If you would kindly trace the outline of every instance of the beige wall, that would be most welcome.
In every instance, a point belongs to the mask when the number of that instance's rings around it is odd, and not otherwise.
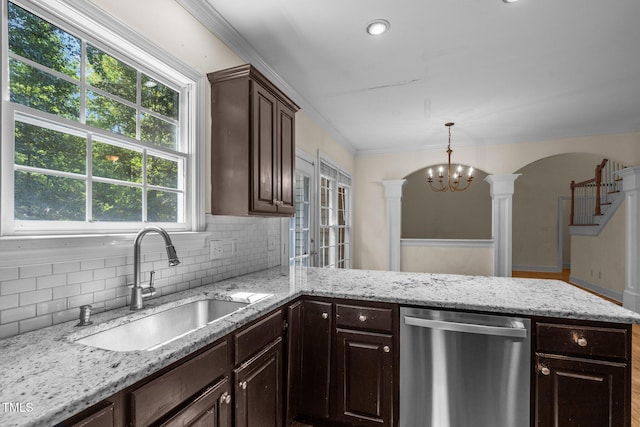
[[[591,284],[615,292],[620,299],[625,287],[625,207],[623,202],[616,211],[610,221],[603,229],[599,236],[571,236],[572,247],[571,260],[571,277],[579,280],[583,284]]]
[[[407,181],[403,188],[402,207],[402,238],[436,239],[491,239],[492,207],[488,183],[484,181],[487,174],[477,168],[474,173],[475,178],[470,187],[462,192],[435,192],[431,190],[426,178],[428,167],[417,171],[405,177]]]
[[[578,182],[593,178],[596,166],[602,161],[603,157],[592,154],[581,154],[571,153],[548,157],[531,163],[517,171],[521,176],[516,180],[513,201],[513,265],[515,270],[536,271],[557,271],[562,266],[558,266],[558,205],[560,196],[570,197],[570,182],[574,180]]]
[[[242,64],[245,62],[210,32],[174,0],[92,0],[92,2],[168,52],[204,75],[210,72]],[[296,143],[303,151],[315,156],[318,148],[327,154],[342,167],[353,173],[354,167],[354,156],[339,145],[323,130],[319,127],[301,110],[296,116]],[[207,101],[207,115],[208,120],[206,142],[206,212],[210,212],[210,123],[210,105]]]
[[[354,255],[354,264],[355,268],[374,269],[386,269],[385,205],[384,192],[380,182],[384,180],[400,179],[426,165],[441,163],[446,155],[443,148],[436,150],[377,155],[357,155],[355,163],[356,174],[355,178],[354,241],[357,248]],[[640,133],[595,136],[547,141],[478,147],[454,147],[454,161],[458,163],[469,164],[490,174],[501,174],[512,173],[530,163],[543,158],[564,153],[589,153],[603,157],[607,157],[633,165],[640,164]]]
[[[494,275],[494,263],[493,248],[459,247],[436,247],[431,245],[426,247],[412,246],[403,246],[401,249],[401,271],[406,272],[423,272],[449,274],[461,274],[490,276]]]

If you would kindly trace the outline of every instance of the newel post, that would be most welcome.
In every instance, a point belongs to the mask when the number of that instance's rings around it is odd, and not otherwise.
[[[625,201],[626,256],[625,261],[625,289],[623,293],[623,306],[636,312],[640,312],[640,205],[640,166],[624,168],[616,173],[622,178],[622,189],[624,193]]]
[[[514,190],[514,182],[522,174],[508,174],[506,175],[489,175],[485,179],[490,185],[490,193],[492,200],[492,237],[494,244],[494,275],[504,277],[512,277],[512,201]]]
[[[386,180],[381,182],[385,190],[386,208],[386,220],[387,242],[387,269],[390,271],[400,271],[401,234],[401,210],[402,188],[406,183],[406,179],[400,180]]]

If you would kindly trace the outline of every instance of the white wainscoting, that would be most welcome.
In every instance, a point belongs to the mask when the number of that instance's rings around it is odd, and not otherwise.
[[[449,274],[460,274],[494,276],[494,240],[433,239],[401,239],[401,271],[408,272],[423,272]]]

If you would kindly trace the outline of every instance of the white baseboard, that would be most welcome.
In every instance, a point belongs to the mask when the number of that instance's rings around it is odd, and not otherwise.
[[[556,273],[562,272],[562,270],[558,270],[558,266],[539,266],[519,265],[513,265],[511,270],[518,271],[543,272]]]
[[[569,280],[573,283],[579,286],[596,293],[621,303],[623,300],[623,293],[618,291],[603,287],[571,276]]]

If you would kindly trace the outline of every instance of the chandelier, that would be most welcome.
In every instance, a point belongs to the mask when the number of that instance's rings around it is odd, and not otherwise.
[[[445,166],[439,166],[436,179],[438,183],[434,185],[434,177],[431,167],[428,171],[428,176],[427,180],[432,190],[436,192],[444,192],[449,191],[453,192],[458,191],[464,191],[469,188],[474,177],[473,174],[473,168],[469,167],[467,171],[467,177],[463,178],[463,165],[458,165],[452,172],[451,157],[452,152],[451,147],[451,127],[455,124],[450,122],[445,124],[448,128],[449,135],[447,152],[448,156],[448,162],[445,182]],[[460,187],[460,182],[466,180],[466,184]]]

